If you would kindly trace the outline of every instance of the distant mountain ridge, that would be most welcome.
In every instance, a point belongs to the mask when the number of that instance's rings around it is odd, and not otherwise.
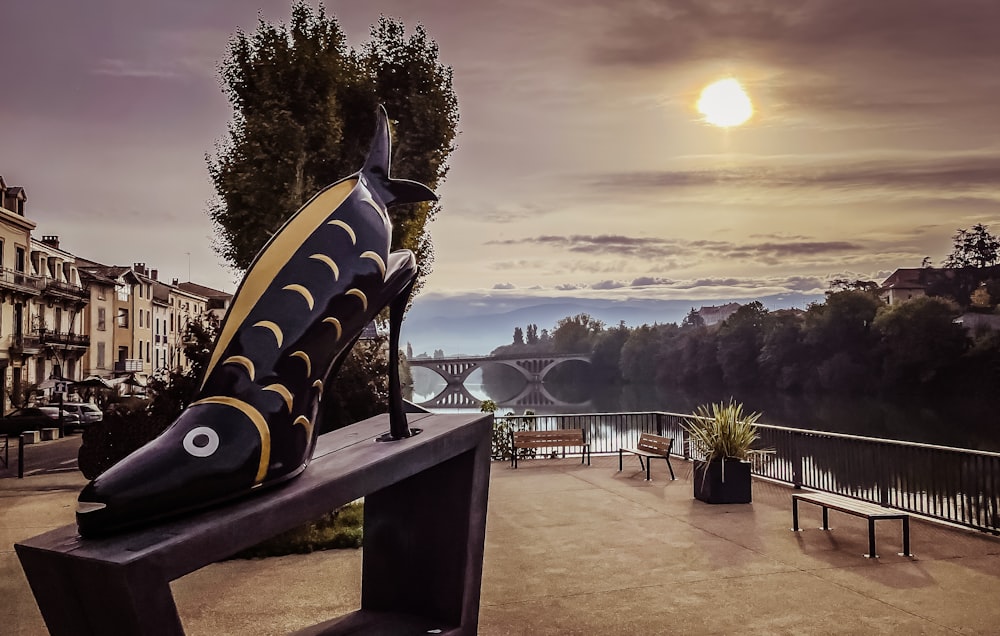
[[[610,300],[582,298],[558,298],[548,299],[530,296],[493,298],[485,295],[450,297],[429,294],[416,298],[406,317],[401,334],[401,343],[410,343],[415,355],[423,353],[430,355],[439,348],[447,355],[485,355],[500,345],[511,344],[514,328],[536,323],[539,329],[553,329],[557,321],[568,316],[586,313],[610,326],[616,326],[623,321],[629,327],[651,324],[680,323],[691,309],[735,302],[742,304],[758,300],[769,310],[796,308],[805,309],[809,304],[824,301],[824,295],[784,294],[747,299],[663,300],[646,299]]]

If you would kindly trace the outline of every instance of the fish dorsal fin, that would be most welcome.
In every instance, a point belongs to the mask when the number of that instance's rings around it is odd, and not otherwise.
[[[361,172],[366,178],[370,187],[377,192],[387,208],[397,204],[412,203],[424,201],[437,201],[437,196],[428,188],[422,184],[408,180],[390,178],[391,141],[388,118],[385,108],[379,104],[376,114],[376,129],[368,154]]]

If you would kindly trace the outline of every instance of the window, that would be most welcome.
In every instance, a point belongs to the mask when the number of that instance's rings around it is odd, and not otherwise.
[[[97,355],[96,368],[102,369],[106,368],[106,363],[105,359],[106,355],[106,344],[103,342],[97,342]]]
[[[106,288],[102,285],[96,285],[97,297],[98,300],[105,300],[106,296]]]
[[[117,315],[117,326],[121,328],[128,328],[129,324],[129,314],[127,308],[119,308]]]
[[[99,307],[97,310],[97,330],[102,331],[106,331],[106,309],[103,307]]]
[[[4,244],[3,240],[0,240],[0,270],[4,269],[3,255],[4,249],[3,251],[4,245]]]
[[[54,313],[54,330],[57,334],[62,332],[62,307],[56,307]]]
[[[22,273],[25,271],[25,248],[18,246],[15,249],[15,271]]]

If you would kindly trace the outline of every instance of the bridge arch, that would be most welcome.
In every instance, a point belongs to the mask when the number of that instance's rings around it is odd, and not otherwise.
[[[563,363],[571,361],[579,361],[590,364],[590,356],[582,354],[554,354],[549,356],[471,357],[441,358],[416,358],[409,361],[410,365],[429,369],[441,376],[450,385],[463,385],[472,373],[488,364],[502,364],[520,372],[527,382],[542,382],[551,370]]]

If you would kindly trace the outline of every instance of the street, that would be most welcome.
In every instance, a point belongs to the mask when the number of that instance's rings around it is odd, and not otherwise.
[[[82,434],[75,433],[63,438],[24,446],[24,476],[78,471],[77,462],[77,456],[82,440]],[[18,475],[18,449],[19,439],[11,436],[8,449],[5,454],[2,449],[3,439],[0,437],[0,480],[16,479]],[[7,466],[3,468],[3,460],[6,456],[8,460]]]

